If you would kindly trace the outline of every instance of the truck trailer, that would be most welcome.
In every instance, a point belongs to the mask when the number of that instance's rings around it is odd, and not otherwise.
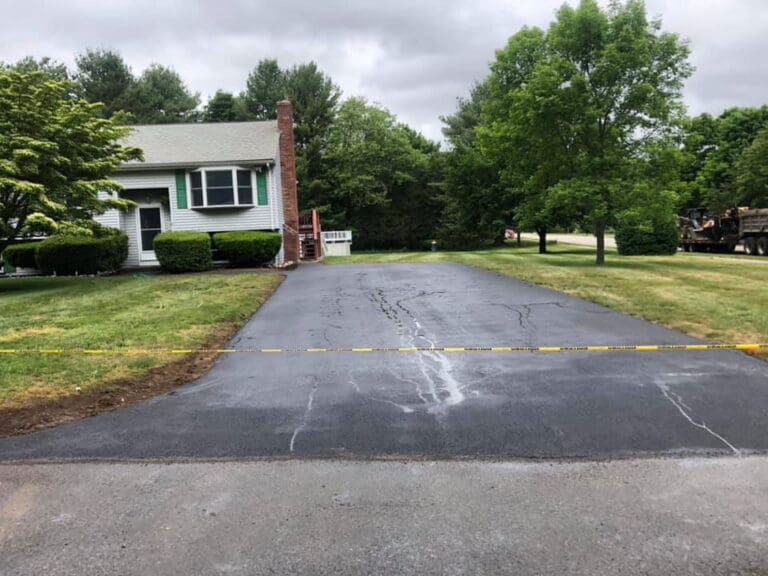
[[[704,252],[733,252],[738,244],[742,241],[746,254],[768,256],[768,209],[733,208],[720,215],[711,215],[705,208],[695,208],[687,211],[680,219],[681,238],[680,245],[684,251]]]

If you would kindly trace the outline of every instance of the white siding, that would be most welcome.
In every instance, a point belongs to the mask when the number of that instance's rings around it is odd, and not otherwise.
[[[120,218],[120,211],[114,209],[110,209],[103,214],[94,216],[94,220],[103,225],[114,228],[120,228],[121,221]],[[105,200],[115,197],[105,192],[98,192],[99,199]]]
[[[140,259],[138,241],[138,236],[136,214],[136,208],[131,208],[123,216],[123,229],[127,234],[129,241],[129,245],[128,256],[125,262],[124,266],[134,267],[140,265]]]
[[[171,192],[170,196],[171,218],[174,230],[181,230],[216,232],[242,230],[274,230],[280,228],[283,220],[275,220],[276,214],[273,210],[278,196],[275,192],[275,177],[276,171],[273,166],[267,172],[268,205],[248,208],[217,209],[191,209],[191,198],[189,181],[187,177],[187,209],[179,209],[177,199],[175,180],[175,175],[170,188]],[[257,190],[253,190],[255,202],[257,198]]]

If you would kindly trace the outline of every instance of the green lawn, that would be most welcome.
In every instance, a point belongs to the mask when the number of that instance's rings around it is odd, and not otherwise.
[[[551,254],[538,255],[535,247],[511,247],[473,252],[363,253],[345,257],[326,258],[324,262],[334,264],[376,262],[424,262],[451,261],[480,267],[568,293],[687,333],[693,336],[721,343],[768,343],[768,264],[745,262],[731,256],[726,258],[679,253],[673,256],[657,257],[620,257],[613,251],[608,252],[606,265],[600,269],[594,265],[594,249],[570,245],[550,246]],[[563,344],[568,344],[565,334]]]
[[[278,274],[209,274],[181,276],[153,275],[130,275],[100,278],[25,278],[0,280],[0,348],[51,348],[170,347],[200,347],[223,341],[255,312],[281,280]],[[141,377],[150,369],[179,360],[179,356],[110,356],[96,357],[61,355],[0,355],[0,408],[20,406],[36,401],[74,394],[77,386],[83,391],[112,382]]]

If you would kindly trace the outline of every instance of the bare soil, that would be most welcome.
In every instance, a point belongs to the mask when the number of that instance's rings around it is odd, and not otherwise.
[[[128,406],[158,395],[166,393],[197,379],[209,370],[218,356],[216,352],[200,352],[183,356],[167,364],[152,369],[141,375],[109,382],[103,385],[87,389],[78,394],[60,397],[52,400],[48,399],[33,400],[27,405],[20,407],[0,408],[0,437],[24,434]],[[205,347],[210,348],[222,348],[238,329],[238,325],[233,324],[228,327],[222,327],[220,333],[214,335]]]

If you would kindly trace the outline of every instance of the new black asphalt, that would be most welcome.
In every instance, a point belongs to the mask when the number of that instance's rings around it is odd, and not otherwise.
[[[657,454],[744,454],[768,449],[768,363],[737,352],[583,353],[532,354],[518,353],[300,353],[223,355],[207,375],[186,387],[132,407],[33,434],[0,440],[0,459],[53,458],[98,458],[361,457],[392,456],[515,458],[605,458]],[[696,341],[679,333],[558,293],[485,271],[454,264],[393,264],[389,265],[305,265],[291,273],[275,294],[234,338],[232,347],[330,347],[683,344]]]

